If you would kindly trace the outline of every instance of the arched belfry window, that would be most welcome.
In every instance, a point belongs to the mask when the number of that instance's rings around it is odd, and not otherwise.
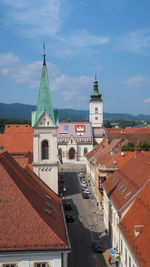
[[[43,140],[42,142],[41,149],[41,156],[42,160],[49,159],[49,150],[48,141],[47,140]]]

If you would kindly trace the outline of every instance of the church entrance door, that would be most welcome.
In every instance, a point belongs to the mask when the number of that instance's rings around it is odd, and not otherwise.
[[[75,150],[72,146],[69,150],[69,159],[74,159],[75,157]]]

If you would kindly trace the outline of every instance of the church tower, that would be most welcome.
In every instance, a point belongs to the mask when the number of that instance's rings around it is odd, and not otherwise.
[[[98,83],[96,75],[95,74],[94,89],[92,95],[91,93],[90,104],[90,116],[89,120],[90,118],[90,123],[92,124],[92,128],[99,127],[101,127],[103,124],[103,102],[101,97],[101,93],[100,95],[98,88]]]
[[[41,79],[39,93],[37,109],[36,111],[32,112],[32,116],[33,138],[33,170],[54,192],[58,193],[58,173],[57,150],[57,134],[58,120],[57,113],[55,113],[53,109],[49,86],[45,55],[45,47],[44,45],[43,62],[42,72]]]

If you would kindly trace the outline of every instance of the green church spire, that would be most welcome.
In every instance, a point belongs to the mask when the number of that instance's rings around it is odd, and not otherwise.
[[[45,51],[45,44],[43,44],[43,51],[44,49],[43,56],[43,62],[41,79],[40,84],[39,94],[38,99],[38,103],[36,113],[36,115],[33,111],[32,118],[32,126],[33,128],[45,111],[57,127],[58,122],[57,115],[57,113],[56,115],[53,109],[52,103],[49,86],[48,76],[45,56],[46,58]]]
[[[98,86],[97,76],[95,73],[95,78],[93,92],[91,95],[91,97],[90,101],[95,100],[93,101],[97,100],[100,100],[102,95],[99,93]]]

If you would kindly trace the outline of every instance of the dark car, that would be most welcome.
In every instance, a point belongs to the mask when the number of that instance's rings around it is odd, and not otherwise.
[[[74,222],[74,218],[73,215],[69,214],[66,214],[65,216],[66,218],[66,222],[70,223]]]
[[[105,250],[103,244],[99,241],[93,241],[92,243],[92,247],[95,252],[98,253],[103,253]]]
[[[64,205],[65,210],[72,210],[72,207],[71,202],[67,201],[69,202],[65,202]]]
[[[83,192],[82,195],[83,198],[85,199],[89,199],[89,195],[88,194]]]

